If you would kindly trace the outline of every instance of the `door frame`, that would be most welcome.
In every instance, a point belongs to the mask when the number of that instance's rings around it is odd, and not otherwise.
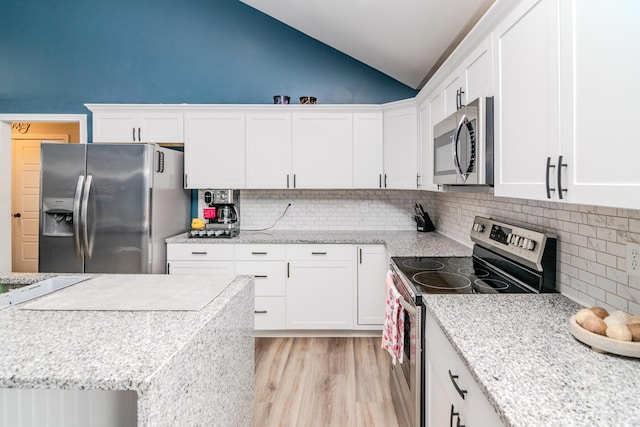
[[[6,274],[11,272],[12,258],[11,238],[12,228],[11,204],[12,198],[12,186],[11,182],[12,172],[12,139],[11,130],[13,122],[70,122],[79,124],[79,143],[83,144],[87,143],[87,114],[0,114],[0,274]]]

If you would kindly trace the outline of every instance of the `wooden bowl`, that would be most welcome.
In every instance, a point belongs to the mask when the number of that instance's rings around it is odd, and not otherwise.
[[[576,321],[574,314],[569,321],[570,329],[573,336],[578,340],[590,346],[595,351],[603,353],[609,353],[636,358],[640,358],[640,342],[634,342],[622,341],[614,339],[591,332],[581,327]]]

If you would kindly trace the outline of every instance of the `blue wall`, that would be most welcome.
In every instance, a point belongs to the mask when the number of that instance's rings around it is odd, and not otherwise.
[[[294,102],[301,95],[317,96],[319,103],[381,103],[412,97],[417,91],[235,0],[120,0],[98,1],[76,0],[3,0],[0,30],[0,113],[88,113],[83,103],[271,103],[274,94],[289,94]]]

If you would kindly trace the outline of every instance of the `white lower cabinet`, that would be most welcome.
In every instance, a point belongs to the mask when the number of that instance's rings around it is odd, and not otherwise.
[[[272,244],[266,245],[238,244],[235,251],[236,259],[235,263],[236,275],[253,275],[255,279],[255,330],[280,330],[286,328],[285,306],[286,296],[286,275],[285,246]]]
[[[226,244],[222,245],[214,245],[202,243],[196,244],[167,244],[167,273],[179,275],[196,274],[230,275],[234,274],[234,250],[233,245]]]
[[[384,320],[385,295],[386,287],[385,285],[386,273],[388,269],[388,256],[384,245],[362,245],[357,247],[358,262],[357,267],[357,323],[359,327],[370,326],[375,326],[375,329],[380,329]]]
[[[168,273],[176,275],[203,275],[207,274],[212,275],[234,275],[234,265],[233,261],[183,261],[177,260],[175,261],[168,261]]]
[[[284,296],[280,297],[261,297],[255,296],[255,330],[282,330],[286,329],[286,299]]]
[[[388,268],[388,256],[384,245],[278,244],[174,243],[167,245],[167,273],[176,275],[199,274],[226,275],[250,275],[255,277],[255,330],[381,330],[383,321],[386,272]]]
[[[354,325],[354,312],[353,307],[355,283],[354,262],[354,253],[352,245],[287,245],[287,252],[289,263],[287,282],[286,315],[288,329],[352,329]]]
[[[436,322],[432,314],[427,309],[425,346],[426,354],[426,407],[427,427],[432,427],[456,425],[470,427],[500,427],[504,425],[497,414]]]

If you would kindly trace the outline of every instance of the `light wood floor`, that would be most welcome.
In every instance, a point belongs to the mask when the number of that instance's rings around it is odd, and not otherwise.
[[[389,360],[380,347],[380,338],[345,337],[341,338],[256,338],[254,419],[256,427],[279,426],[304,427],[308,426],[373,427],[377,426],[394,427],[398,425],[390,394],[389,379]]]

